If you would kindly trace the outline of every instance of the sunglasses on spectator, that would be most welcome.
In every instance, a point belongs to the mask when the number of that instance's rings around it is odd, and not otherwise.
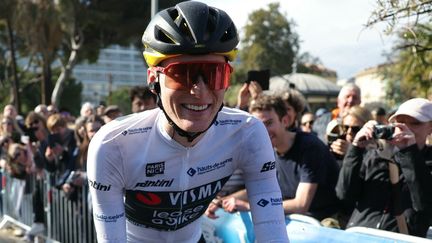
[[[343,125],[343,128],[345,132],[348,132],[349,129],[351,129],[351,131],[355,134],[360,131],[361,127],[362,126],[353,126]]]
[[[304,126],[308,125],[306,124],[313,125],[314,121],[315,120],[310,120],[312,121],[308,121],[301,124]]]
[[[2,121],[1,124],[12,125],[12,122],[8,121]]]
[[[178,90],[190,90],[197,81],[199,75],[203,78],[209,89],[216,90],[225,89],[229,87],[230,74],[232,73],[233,69],[228,63],[222,62],[175,62],[177,63],[172,63],[165,67],[153,67],[153,69],[166,75],[165,80],[165,86],[168,88]]]
[[[36,125],[39,124],[39,120],[35,120],[31,122],[30,121],[30,126]]]

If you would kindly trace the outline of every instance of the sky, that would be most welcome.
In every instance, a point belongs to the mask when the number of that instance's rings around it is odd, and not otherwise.
[[[319,57],[325,67],[329,68],[337,72],[339,79],[347,79],[352,77],[364,69],[383,63],[386,59],[383,55],[384,52],[390,52],[393,40],[395,39],[383,34],[384,24],[379,25],[373,28],[366,29],[364,26],[374,8],[375,4],[375,0],[284,0],[280,1],[260,0],[199,0],[211,6],[219,8],[225,11],[230,15],[240,32],[240,37],[242,33],[242,28],[246,25],[249,13],[262,8],[266,8],[269,3],[276,2],[280,2],[280,11],[286,15],[288,20],[292,20],[296,23],[295,30],[300,36],[300,53],[308,52],[315,57]]]

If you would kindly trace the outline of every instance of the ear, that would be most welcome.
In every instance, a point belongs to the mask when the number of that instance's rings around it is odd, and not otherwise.
[[[285,128],[288,128],[290,126],[289,122],[289,118],[287,114],[285,115],[280,119],[281,121],[281,122]]]
[[[156,82],[157,78],[157,73],[153,70],[152,69],[150,66],[147,70],[147,81],[148,85],[152,84],[152,83]]]
[[[160,87],[158,77],[159,79],[157,72],[151,68],[148,68],[147,73],[147,79],[148,85],[152,93],[156,94],[157,96],[160,91]]]

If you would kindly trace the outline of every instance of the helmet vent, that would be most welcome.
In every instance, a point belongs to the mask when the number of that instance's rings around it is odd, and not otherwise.
[[[165,31],[158,26],[156,26],[155,29],[155,38],[160,41],[164,43],[168,43],[175,44],[175,43],[172,38],[169,37]]]
[[[176,8],[174,8],[169,11],[168,10],[169,15],[175,24],[179,28],[181,33],[182,33],[186,35],[182,37],[186,37],[189,41],[193,42],[194,40],[194,38],[189,27],[184,18],[178,11]]]

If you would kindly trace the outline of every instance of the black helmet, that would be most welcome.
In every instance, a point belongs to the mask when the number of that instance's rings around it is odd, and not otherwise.
[[[142,39],[145,49],[143,53],[146,61],[149,66],[155,66],[165,59],[182,54],[209,54],[211,53],[223,55],[230,61],[234,60],[237,52],[236,47],[239,41],[236,27],[230,17],[223,11],[200,2],[191,1],[182,2],[173,7],[163,10],[155,15],[147,27],[143,35]]]

